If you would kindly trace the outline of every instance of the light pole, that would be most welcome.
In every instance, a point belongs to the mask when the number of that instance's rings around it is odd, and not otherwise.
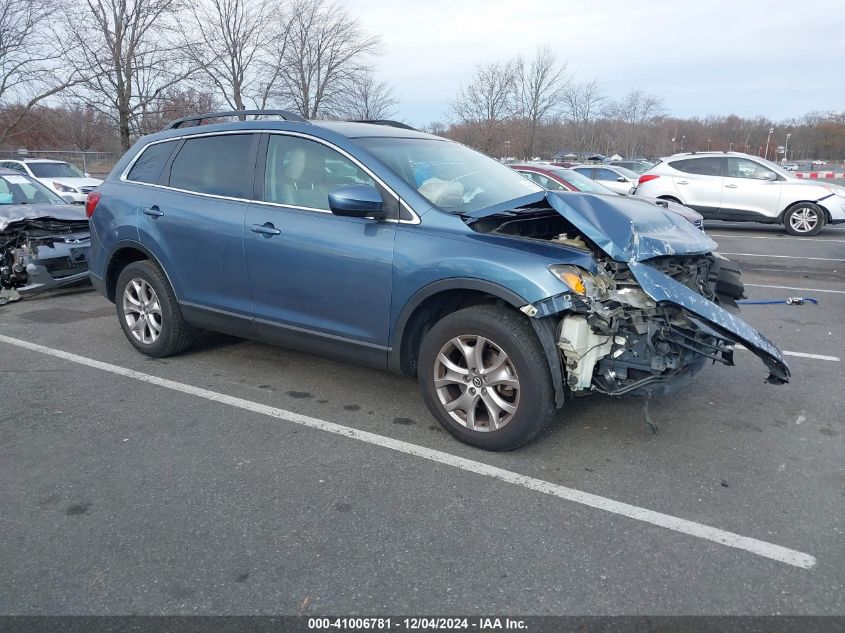
[[[768,160],[768,153],[770,138],[774,131],[774,127],[771,127],[769,131],[767,138],[767,139],[764,158]]]
[[[788,145],[791,134],[787,132],[786,137],[784,149],[784,157],[783,161],[786,162],[788,159]]]
[[[708,139],[708,152],[710,152],[711,148],[711,139]]]
[[[727,151],[731,152],[732,151],[732,147],[733,143],[731,141],[729,144],[729,150]]]
[[[683,152],[685,144],[685,135],[682,135],[681,138],[681,144],[680,151]]]

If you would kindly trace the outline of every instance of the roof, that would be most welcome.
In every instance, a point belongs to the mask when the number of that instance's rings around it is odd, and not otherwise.
[[[312,120],[310,124],[316,125],[339,133],[350,138],[377,137],[420,138],[443,140],[442,138],[416,130],[397,127],[390,125],[359,122]]]
[[[16,161],[28,163],[66,163],[66,161],[59,160],[55,159],[37,158],[12,158],[8,159],[1,159],[7,161]]]

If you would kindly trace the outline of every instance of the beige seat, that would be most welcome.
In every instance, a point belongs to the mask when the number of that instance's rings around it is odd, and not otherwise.
[[[290,152],[284,165],[279,185],[277,191],[277,201],[289,205],[323,209],[328,209],[328,188],[325,181],[325,173],[324,162],[321,156],[300,147]]]

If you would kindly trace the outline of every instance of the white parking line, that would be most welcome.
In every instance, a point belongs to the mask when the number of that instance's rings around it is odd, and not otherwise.
[[[594,508],[751,553],[803,569],[812,569],[816,564],[816,558],[808,554],[749,537],[743,536],[703,524],[654,511],[574,489],[433,449],[356,429],[240,398],[170,380],[0,334],[0,342],[30,350],[118,375],[220,403],[386,448],[546,494]]]
[[[776,258],[799,259],[806,260],[825,261],[845,263],[845,259],[828,258],[808,257],[781,255],[761,254],[739,253],[731,253],[719,251],[720,254],[725,255],[740,256],[757,257]]]
[[[744,286],[754,287],[778,289],[797,290],[801,291],[826,293],[845,294],[845,291],[841,290],[834,290],[811,288],[806,288],[786,286],[761,284],[745,283]]]
[[[789,356],[836,362],[842,361],[839,357],[833,356],[820,355],[807,353],[788,351],[782,351],[784,356]],[[735,344],[735,349],[748,351],[748,349],[740,344]]]
[[[708,236],[713,237],[718,237],[742,239],[758,239],[779,240],[791,242],[800,241],[834,242],[839,243],[845,243],[845,240],[835,239],[813,238],[786,237],[768,236],[754,236],[738,234],[736,235],[723,234],[707,233]]]

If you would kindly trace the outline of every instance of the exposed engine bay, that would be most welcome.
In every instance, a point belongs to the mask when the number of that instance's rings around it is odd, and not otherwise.
[[[23,298],[46,290],[83,281],[88,278],[88,252],[90,244],[89,226],[87,220],[64,220],[46,217],[9,222],[0,231],[0,290],[15,290]]]
[[[732,365],[734,344],[747,341],[741,336],[733,336],[730,326],[741,324],[740,332],[752,331],[776,351],[774,346],[747,324],[722,309],[738,310],[736,301],[745,297],[739,267],[716,253],[651,256],[638,260],[621,261],[612,257],[556,209],[533,207],[467,220],[470,227],[480,233],[543,241],[589,252],[596,267],[590,270],[568,264],[549,266],[549,271],[569,288],[570,292],[524,306],[521,310],[530,317],[557,319],[555,344],[559,352],[565,387],[571,397],[590,393],[650,395],[670,391],[685,383],[708,361]],[[642,270],[650,270],[661,291],[678,300],[655,300],[651,287],[641,284]],[[771,371],[769,382],[786,382],[789,374],[785,364],[769,361],[761,356]],[[712,321],[695,312],[703,307],[708,314],[712,311],[716,320]],[[699,299],[682,303],[693,292]],[[695,309],[685,307],[687,303],[695,303]]]

